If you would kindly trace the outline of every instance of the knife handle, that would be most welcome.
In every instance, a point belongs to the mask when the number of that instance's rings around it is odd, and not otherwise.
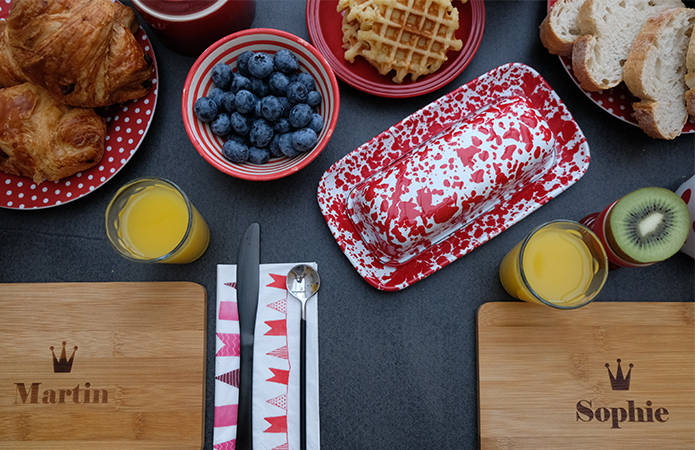
[[[306,442],[306,433],[307,429],[306,418],[306,333],[307,321],[303,318],[301,319],[300,346],[301,357],[300,360],[300,449],[303,450],[307,449]]]

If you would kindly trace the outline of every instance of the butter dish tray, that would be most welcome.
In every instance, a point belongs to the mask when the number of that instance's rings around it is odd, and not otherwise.
[[[558,195],[581,178],[589,167],[590,153],[586,138],[562,101],[549,85],[534,69],[519,63],[510,63],[496,68],[463,85],[404,119],[356,149],[337,162],[325,172],[320,181],[317,192],[319,206],[330,230],[342,250],[361,276],[371,285],[379,290],[394,291],[403,289],[447,266],[507,229]],[[412,150],[483,109],[511,97],[523,97],[539,112],[550,128],[555,142],[556,164],[540,177],[451,234],[445,239],[426,249],[402,264],[385,263],[370,250],[348,215],[348,199],[353,189],[365,180],[411,152]]]

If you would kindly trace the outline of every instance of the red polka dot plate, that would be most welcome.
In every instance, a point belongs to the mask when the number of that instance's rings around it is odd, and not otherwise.
[[[142,142],[151,123],[157,101],[158,91],[158,73],[157,64],[151,42],[141,26],[134,36],[152,58],[154,67],[152,81],[153,87],[145,97],[118,105],[96,109],[97,113],[107,120],[107,131],[105,152],[101,162],[90,169],[54,182],[45,181],[37,185],[31,178],[15,176],[0,171],[0,207],[11,209],[42,209],[61,205],[82,198],[107,182],[129,161]],[[11,1],[7,0],[0,4],[0,20],[4,20],[9,14]]]
[[[582,177],[589,167],[590,153],[586,138],[561,100],[548,84],[534,69],[520,63],[511,63],[499,67],[456,89],[406,118],[348,154],[325,172],[318,187],[318,201],[323,215],[337,243],[362,277],[378,290],[392,291],[403,289],[445,267],[504,231],[558,195]],[[499,202],[472,221],[400,265],[386,265],[372,252],[348,216],[348,200],[353,189],[365,180],[425,143],[485,108],[513,97],[523,97],[537,110],[548,125],[555,141],[556,162],[550,169],[505,200]]]
[[[455,33],[455,37],[463,42],[463,48],[457,52],[450,51],[447,55],[449,59],[434,73],[420,77],[414,83],[408,76],[400,85],[391,81],[394,71],[383,76],[362,57],[357,57],[352,65],[345,59],[342,44],[342,13],[337,12],[338,0],[308,0],[306,6],[306,17],[309,34],[313,44],[324,56],[338,78],[353,87],[364,92],[387,98],[407,98],[426,94],[442,87],[458,76],[473,58],[479,47],[484,31],[485,9],[483,0],[468,0],[465,4],[458,0],[452,1],[459,14],[459,28]]]
[[[596,92],[589,92],[584,90],[573,73],[572,65],[572,61],[570,57],[559,56],[560,61],[571,79],[585,95],[602,109],[613,116],[631,125],[638,126],[636,119],[632,116],[633,110],[632,103],[641,101],[632,94],[623,82],[614,88]],[[683,128],[682,133],[694,133],[694,119],[689,117]],[[557,0],[547,0],[547,7],[549,11]]]

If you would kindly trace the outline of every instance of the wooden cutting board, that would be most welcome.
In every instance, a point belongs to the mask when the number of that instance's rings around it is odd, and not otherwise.
[[[114,449],[201,449],[203,442],[206,347],[206,291],[201,285],[184,282],[162,282],[158,283],[90,283],[0,284],[0,448],[33,449],[109,450]]]
[[[639,303],[597,302],[569,312],[522,302],[485,303],[478,312],[479,428],[481,449],[577,449],[600,448],[623,449],[694,449],[694,303]]]

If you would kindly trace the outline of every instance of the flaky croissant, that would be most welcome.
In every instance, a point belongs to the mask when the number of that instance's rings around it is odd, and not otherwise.
[[[43,180],[55,181],[92,167],[99,163],[104,153],[106,130],[106,121],[90,108],[74,107],[60,103],[42,88],[30,82],[0,90],[0,170],[15,175],[30,177],[38,184]]]
[[[151,87],[153,61],[135,39],[134,34],[139,26],[134,12],[129,7],[107,0],[14,0],[7,20],[6,41],[10,54],[22,74],[15,74],[43,87],[62,103],[82,107],[101,107],[145,96]]]
[[[0,21],[0,88],[12,86],[26,82],[26,76],[22,73],[21,69],[12,56],[10,49],[7,43],[7,21]]]

